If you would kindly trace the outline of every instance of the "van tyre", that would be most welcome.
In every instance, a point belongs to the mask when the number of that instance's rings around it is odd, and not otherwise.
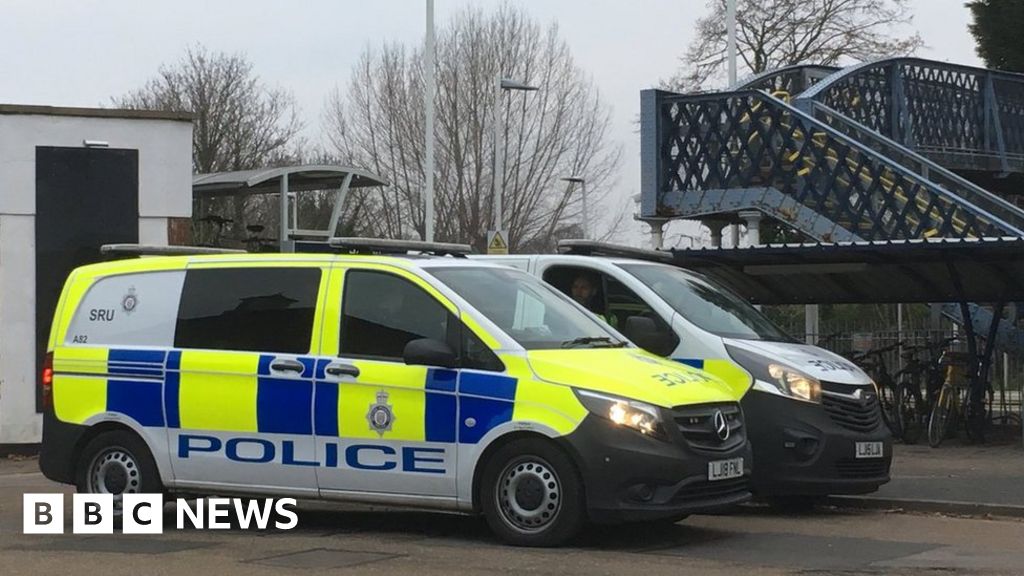
[[[584,525],[586,509],[582,480],[579,473],[568,456],[551,442],[536,437],[510,442],[495,452],[485,465],[481,487],[482,509],[490,527],[499,538],[510,544],[520,546],[556,546],[575,536]]]
[[[116,515],[121,515],[121,495],[125,493],[162,493],[164,489],[154,460],[146,444],[134,433],[121,430],[101,433],[91,440],[80,454],[76,467],[76,486],[79,493],[114,494]]]

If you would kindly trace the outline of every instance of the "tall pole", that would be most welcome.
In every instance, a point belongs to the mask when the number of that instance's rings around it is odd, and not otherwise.
[[[434,150],[434,105],[435,95],[434,4],[434,0],[427,0],[426,5],[425,70],[425,158],[426,165],[425,172],[426,185],[425,192],[425,241],[434,242],[434,173],[435,169]]]
[[[589,216],[587,193],[586,185],[586,181],[585,179],[581,181],[582,210],[583,222],[583,231],[585,239],[591,239],[591,226]]]
[[[729,84],[729,89],[735,89],[737,82],[737,54],[736,31],[736,4],[737,0],[727,0],[726,20],[727,28],[727,52]],[[733,247],[738,247],[739,243],[739,226],[734,224],[730,228],[731,238]]]
[[[729,82],[730,89],[736,88],[737,80],[737,52],[736,29],[736,4],[737,0],[727,0],[726,20],[727,30],[727,51]]]
[[[504,157],[504,126],[501,120],[501,99],[503,92],[501,72],[498,72],[495,78],[493,110],[494,142],[494,224],[495,230],[499,231],[503,230]]]

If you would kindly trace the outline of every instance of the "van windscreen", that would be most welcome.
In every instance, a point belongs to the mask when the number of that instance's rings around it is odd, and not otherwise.
[[[649,287],[683,317],[700,328],[721,337],[741,339],[783,342],[795,341],[762,313],[740,297],[725,287],[703,276],[674,267],[650,264],[617,264]]]
[[[524,272],[510,268],[458,266],[460,267],[430,268],[429,272],[460,295],[482,314],[527,350],[593,347],[618,347],[627,345],[605,328],[599,321],[571,303],[567,297],[542,281]]]

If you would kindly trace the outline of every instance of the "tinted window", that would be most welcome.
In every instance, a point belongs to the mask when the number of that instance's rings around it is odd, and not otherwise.
[[[402,359],[406,343],[416,339],[430,338],[458,345],[457,341],[452,343],[448,338],[449,311],[429,293],[407,280],[388,273],[353,270],[346,273],[341,331],[340,355],[373,357],[391,359]]]
[[[758,310],[730,290],[706,277],[674,267],[643,264],[621,264],[622,268],[635,276],[672,306],[679,314],[702,329],[722,337],[743,339],[788,342],[794,341]]]
[[[192,269],[186,274],[175,332],[175,347],[303,354],[309,352],[313,321],[321,275],[320,269],[304,268],[229,268],[225,269]]]

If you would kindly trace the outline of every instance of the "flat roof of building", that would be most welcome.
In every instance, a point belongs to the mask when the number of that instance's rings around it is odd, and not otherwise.
[[[106,108],[91,108],[9,104],[0,104],[0,115],[33,115],[102,118],[159,120],[189,122],[193,120],[193,114],[188,111],[171,111],[141,110]]]

